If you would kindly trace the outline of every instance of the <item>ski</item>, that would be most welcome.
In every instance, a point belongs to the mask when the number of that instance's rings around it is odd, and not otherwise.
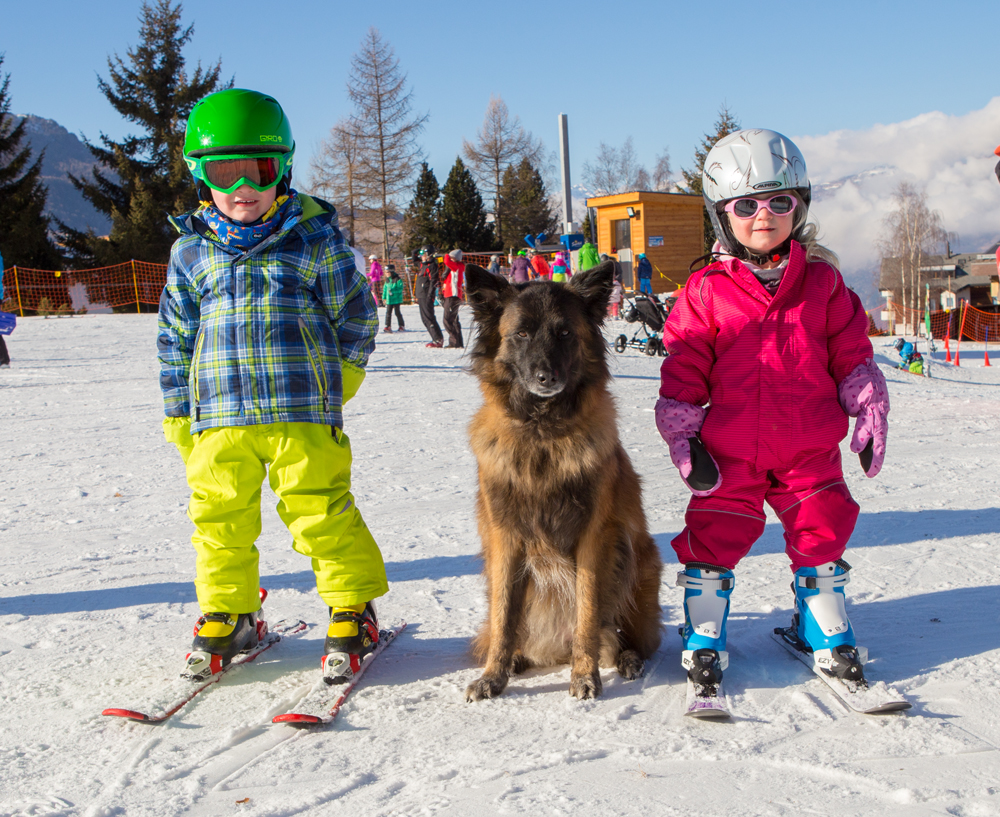
[[[857,684],[829,675],[814,663],[812,653],[798,637],[794,627],[774,628],[774,638],[793,655],[805,664],[853,711],[864,714],[880,714],[905,710],[913,706],[899,692],[882,681],[872,683],[868,679]],[[858,652],[862,657],[862,664],[867,660],[867,651],[861,647],[857,647]]]
[[[699,719],[726,719],[731,717],[721,682],[709,690],[695,683],[688,677],[685,710],[684,715]]]
[[[360,667],[345,685],[330,685],[325,678],[321,678],[313,688],[296,706],[294,710],[274,717],[271,722],[290,724],[296,726],[310,726],[330,723],[336,718],[342,706],[367,669],[381,653],[406,627],[405,621],[389,629],[380,630],[378,643],[375,649],[365,657]]]
[[[128,719],[146,723],[161,723],[173,715],[207,688],[215,684],[224,677],[251,662],[276,644],[284,637],[304,632],[309,626],[302,620],[281,620],[261,636],[257,646],[245,653],[238,655],[228,664],[204,679],[179,677],[148,697],[127,707],[113,707],[104,709],[101,715]]]

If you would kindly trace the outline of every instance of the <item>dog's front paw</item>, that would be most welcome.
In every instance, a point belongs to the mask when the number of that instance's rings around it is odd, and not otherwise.
[[[580,700],[595,698],[599,696],[602,692],[603,688],[599,673],[597,671],[586,675],[582,674],[578,675],[575,674],[571,676],[569,691],[571,695]]]
[[[507,684],[507,676],[490,676],[484,675],[479,679],[467,687],[466,694],[466,698],[467,702],[473,702],[498,696],[503,692]]]
[[[640,677],[644,674],[644,661],[635,650],[629,649],[622,651],[618,658],[616,667],[620,675],[627,680],[633,680]]]

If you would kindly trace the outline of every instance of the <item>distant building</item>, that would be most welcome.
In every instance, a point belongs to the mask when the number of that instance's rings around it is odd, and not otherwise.
[[[587,206],[596,210],[596,243],[599,251],[617,259],[623,267],[625,288],[637,289],[633,271],[635,257],[643,252],[653,265],[652,286],[654,293],[672,292],[686,283],[690,264],[704,253],[703,196],[675,193],[637,192],[587,198]]]
[[[1000,299],[1000,278],[994,249],[987,253],[969,253],[946,255],[928,255],[920,270],[920,291],[918,301],[921,309],[925,307],[926,285],[930,285],[931,310],[953,309],[959,299],[977,307],[995,305]],[[879,289],[884,297],[899,305],[902,301],[901,258],[883,258],[880,267]]]
[[[928,305],[932,313],[956,308],[961,301],[984,311],[994,311],[1000,300],[1000,279],[995,246],[988,253],[972,253],[928,255],[920,268],[919,291],[911,308],[916,308],[921,316]],[[914,332],[913,320],[902,314],[903,300],[903,287],[901,279],[902,259],[890,257],[881,259],[879,282],[880,293],[886,298],[886,308],[882,315],[899,333],[908,334]],[[915,323],[921,323],[919,314]]]

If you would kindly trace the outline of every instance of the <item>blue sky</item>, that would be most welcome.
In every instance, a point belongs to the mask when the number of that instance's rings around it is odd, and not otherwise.
[[[725,101],[745,126],[769,127],[792,136],[866,129],[936,111],[958,116],[983,107],[1000,89],[996,78],[995,1],[790,3],[711,2],[507,2],[503,4],[385,0],[361,3],[302,0],[281,4],[245,0],[241,3],[187,2],[183,19],[196,27],[187,55],[189,68],[221,59],[224,74],[239,85],[275,94],[289,114],[297,141],[300,173],[332,124],[350,111],[345,89],[350,60],[369,26],[376,26],[393,46],[413,87],[415,110],[430,114],[422,145],[441,183],[461,149],[462,138],[474,138],[491,93],[498,94],[551,151],[557,147],[557,114],[568,113],[574,182],[580,182],[583,162],[594,157],[599,141],[619,145],[632,134],[640,159],[649,166],[668,147],[674,169],[690,164],[695,145]],[[102,131],[118,139],[131,130],[97,90],[97,76],[108,77],[107,57],[137,44],[139,1],[103,0],[96,5],[64,0],[36,3],[0,1],[0,51],[6,55],[3,71],[11,74],[12,111],[54,119],[76,133],[95,140]]]

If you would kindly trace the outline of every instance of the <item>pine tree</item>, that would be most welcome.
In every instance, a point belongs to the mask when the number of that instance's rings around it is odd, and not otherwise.
[[[439,243],[437,222],[440,203],[440,189],[436,176],[427,163],[423,161],[416,186],[414,196],[409,205],[404,217],[404,250],[408,255],[425,246],[435,246]]]
[[[187,117],[192,107],[208,93],[233,85],[220,86],[221,61],[206,71],[199,64],[190,79],[186,73],[182,49],[193,36],[193,25],[181,29],[182,4],[172,5],[170,0],[142,3],[140,18],[140,46],[127,51],[127,61],[116,55],[108,59],[110,82],[98,77],[98,88],[124,118],[140,127],[144,135],[131,135],[118,143],[101,133],[101,147],[87,141],[87,147],[100,163],[88,181],[70,175],[70,180],[98,210],[112,217],[112,228],[107,240],[60,223],[62,238],[77,266],[107,265],[133,259],[165,263],[176,234],[165,218],[168,213],[179,214],[198,206],[195,189],[183,159],[183,144]]]
[[[524,159],[515,167],[508,167],[503,176],[500,193],[500,204],[503,216],[502,248],[524,248],[524,235],[545,233],[551,236],[557,235],[559,230],[559,218],[550,205],[547,191],[540,172],[530,160]]]
[[[496,245],[492,230],[486,223],[486,215],[482,198],[471,174],[462,159],[458,157],[443,188],[437,228],[440,250],[459,248],[465,250],[491,250]]]
[[[702,173],[707,155],[712,148],[719,140],[733,132],[739,130],[741,126],[738,120],[730,110],[727,105],[723,104],[720,109],[714,133],[705,134],[699,146],[695,148],[694,159],[694,168],[681,170],[686,184],[687,193],[699,195],[703,194]],[[706,209],[703,215],[704,225],[705,253],[710,252],[716,239],[715,232]]]
[[[25,119],[14,126],[8,94],[10,75],[6,74],[0,84],[0,237],[0,251],[6,267],[17,266],[40,269],[59,269],[63,261],[49,234],[50,220],[44,213],[48,191],[40,179],[44,150],[31,165],[31,144],[22,144],[25,134]],[[0,53],[0,67],[5,59]]]

